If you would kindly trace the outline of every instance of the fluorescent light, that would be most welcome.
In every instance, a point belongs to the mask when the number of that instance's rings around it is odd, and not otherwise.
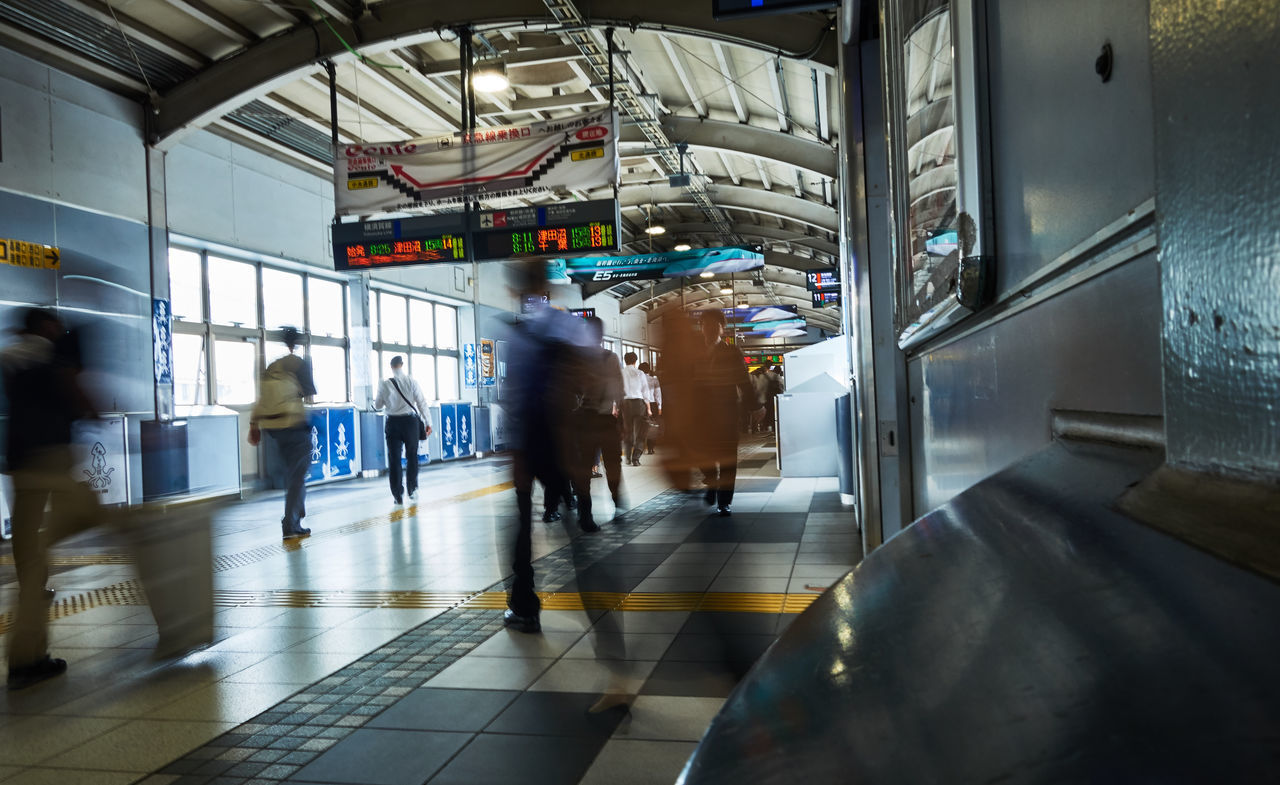
[[[666,231],[665,227],[658,225],[653,225],[655,226],[650,226],[645,229],[645,232],[650,235],[660,235],[665,233]]]
[[[739,309],[746,309],[750,307],[748,303],[746,302],[741,302],[743,303],[739,303],[736,307]]]
[[[505,65],[499,61],[482,61],[474,66],[471,79],[472,85],[477,91],[489,93],[499,92],[508,88],[510,84],[505,71]]]
[[[715,273],[710,271],[706,271],[699,274],[701,278],[708,279],[714,277]]]
[[[729,295],[733,294],[733,289],[730,287],[722,287],[720,290],[720,294],[725,295]]]
[[[679,243],[674,246],[674,250],[678,252],[686,251],[691,250],[691,245],[687,243]],[[705,276],[710,277],[710,274],[704,274]]]

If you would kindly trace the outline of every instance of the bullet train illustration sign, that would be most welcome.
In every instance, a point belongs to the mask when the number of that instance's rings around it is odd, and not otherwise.
[[[696,249],[615,257],[581,257],[554,261],[548,264],[548,278],[553,283],[614,282],[695,276],[708,272],[717,274],[742,272],[763,268],[764,258],[759,247],[731,246],[716,248]]]
[[[477,200],[536,196],[562,189],[593,189],[616,185],[618,176],[617,115],[610,109],[522,125],[478,129],[472,133],[372,144],[339,144],[334,147],[335,209],[339,215],[364,215],[420,209],[459,207]]]

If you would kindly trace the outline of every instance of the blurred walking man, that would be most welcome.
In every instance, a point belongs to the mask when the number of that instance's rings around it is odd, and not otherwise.
[[[101,522],[103,511],[93,490],[71,478],[74,461],[71,445],[72,422],[96,414],[77,378],[80,368],[78,346],[53,312],[40,309],[27,310],[18,340],[0,353],[0,359],[9,409],[6,451],[7,469],[13,478],[12,542],[19,587],[18,608],[8,641],[8,689],[21,689],[66,672],[66,661],[49,656],[46,611],[54,593],[45,586],[48,578],[47,548],[58,540]],[[46,520],[46,505],[51,509]]]
[[[311,361],[294,353],[300,342],[300,334],[294,327],[286,327],[283,331],[283,340],[290,353],[272,362],[261,375],[258,400],[252,410],[248,440],[251,445],[258,446],[263,430],[270,436],[277,447],[283,468],[286,488],[285,514],[281,522],[283,539],[291,539],[309,535],[311,530],[300,525],[305,513],[305,479],[310,463],[310,432],[304,403],[316,394]]]
[[[763,410],[747,374],[742,354],[738,349],[724,342],[725,316],[720,310],[708,310],[701,315],[701,328],[706,345],[705,354],[697,371],[697,401],[701,414],[698,421],[706,440],[705,463],[703,473],[708,485],[705,501],[716,504],[722,518],[730,515],[736,480],[740,411],[749,412],[751,421],[758,422],[763,415]]]
[[[621,508],[620,485],[621,480],[620,445],[617,417],[622,396],[622,377],[617,355],[601,346],[603,335],[603,320],[593,316],[586,319],[587,340],[594,348],[585,348],[581,378],[582,401],[577,412],[577,462],[574,484],[578,492],[579,525],[587,532],[598,528],[593,517],[590,484],[593,463],[597,452],[602,456],[609,489],[617,512]]]
[[[625,366],[622,371],[623,389],[623,405],[622,409],[624,438],[626,442],[628,461],[628,465],[640,466],[639,458],[643,453],[644,438],[647,433],[647,418],[650,413],[649,402],[648,377],[635,366],[638,358],[635,352],[627,352],[624,357]]]

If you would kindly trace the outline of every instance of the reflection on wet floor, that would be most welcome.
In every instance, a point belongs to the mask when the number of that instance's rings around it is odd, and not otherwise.
[[[755,442],[744,446],[744,466],[732,519],[712,516],[699,497],[668,490],[656,468],[626,468],[627,515],[614,524],[607,489],[594,489],[599,533],[583,535],[558,523],[534,525],[533,545],[538,587],[544,602],[541,636],[501,629],[505,553],[517,509],[502,459],[438,466],[424,472],[417,506],[394,508],[380,479],[314,488],[307,499],[312,537],[290,550],[279,544],[273,496],[231,506],[214,522],[215,643],[178,660],[152,661],[156,629],[122,545],[99,533],[55,551],[52,651],[71,663],[66,677],[4,697],[0,775],[7,782],[429,782],[671,782],[735,681],[799,612],[861,557],[853,514],[833,508],[834,480],[777,479],[770,454]],[[0,561],[0,592],[9,603],[16,591],[12,566]],[[605,693],[624,694],[625,701],[600,703]]]

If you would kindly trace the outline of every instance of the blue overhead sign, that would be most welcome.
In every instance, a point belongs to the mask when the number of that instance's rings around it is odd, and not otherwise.
[[[619,282],[629,280],[646,280],[694,276],[709,272],[714,274],[743,272],[763,268],[764,258],[759,246],[725,247],[654,253],[615,257],[581,257],[551,261],[548,266],[548,277],[551,282]]]

